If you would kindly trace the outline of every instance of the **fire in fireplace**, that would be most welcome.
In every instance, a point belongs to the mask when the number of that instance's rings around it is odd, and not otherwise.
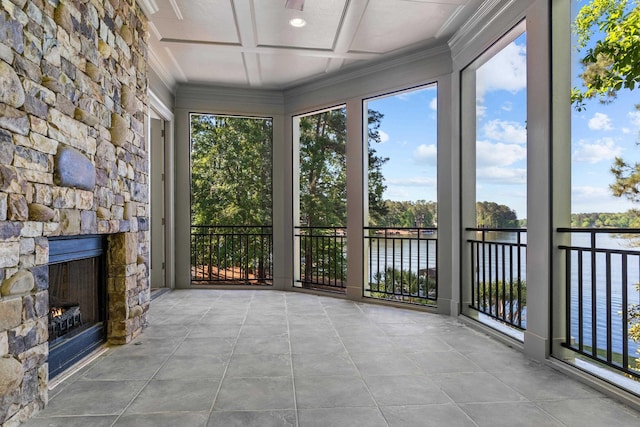
[[[105,341],[106,307],[106,292],[104,284],[105,271],[104,260],[104,240],[102,236],[77,236],[51,239],[49,243],[50,258],[49,271],[49,347],[49,376],[53,377],[95,349]]]

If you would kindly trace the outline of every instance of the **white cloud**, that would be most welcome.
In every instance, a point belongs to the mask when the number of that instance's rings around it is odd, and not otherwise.
[[[482,118],[486,115],[487,107],[484,105],[480,103],[476,103],[476,115],[477,119],[481,119]]]
[[[636,110],[636,111],[629,112],[628,115],[630,118],[632,124],[640,128],[640,111]]]
[[[628,127],[624,127],[622,128],[621,129],[622,133],[625,134],[629,134],[631,133],[631,129],[627,128]]]
[[[599,212],[622,212],[636,207],[632,202],[624,198],[614,197],[607,186],[598,187],[588,186],[574,186],[572,189],[572,204],[571,211],[580,213]]]
[[[594,130],[612,130],[611,121],[610,117],[607,114],[596,112],[592,118],[588,121],[588,125],[589,129]]]
[[[435,200],[436,198],[437,181],[435,177],[431,178],[418,176],[417,177],[390,179],[386,181],[387,186],[383,198],[393,200],[412,200],[416,199]],[[420,196],[416,197],[418,193]]]
[[[502,111],[503,110],[508,112],[513,110],[513,106],[512,102],[508,101],[501,106]]]
[[[482,98],[486,92],[498,90],[504,90],[514,93],[526,88],[526,47],[511,43],[478,69],[476,75],[477,95]]]
[[[386,182],[390,185],[404,187],[432,187],[436,186],[436,179],[428,177],[419,177],[402,178],[394,179],[390,179]]]
[[[429,105],[429,108],[435,111],[437,111],[437,97],[435,97],[430,101]]]
[[[490,167],[477,168],[476,175],[478,181],[496,184],[511,185],[521,185],[526,184],[526,169],[520,168],[509,168],[490,166]]]
[[[512,144],[525,144],[527,141],[527,131],[524,125],[513,121],[504,121],[496,119],[486,123],[483,128],[485,136],[492,140],[504,142]]]
[[[378,131],[380,138],[380,142],[383,143],[387,142],[389,139],[389,135],[385,132],[381,130],[378,130]]]
[[[437,160],[437,149],[436,145],[432,144],[431,145],[421,144],[413,152],[413,159],[417,162],[426,162],[430,164],[435,164]]]
[[[593,143],[589,143],[582,141],[578,143],[578,147],[573,154],[573,160],[577,162],[583,162],[593,164],[603,161],[608,161],[621,154],[623,148],[616,146],[612,138],[603,138]]]
[[[508,166],[518,161],[526,159],[527,150],[524,146],[513,144],[495,143],[479,140],[481,141],[477,141],[476,150],[477,167],[479,168],[499,166]]]

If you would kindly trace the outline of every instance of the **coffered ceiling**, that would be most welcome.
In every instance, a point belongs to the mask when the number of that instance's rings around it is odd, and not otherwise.
[[[149,58],[151,66],[169,86],[179,83],[193,83],[271,89],[284,89],[348,67],[365,66],[366,62],[397,54],[404,50],[427,49],[446,43],[456,30],[478,10],[482,0],[137,0],[149,17],[150,49]],[[297,28],[289,24],[293,18],[302,18],[307,24]]]

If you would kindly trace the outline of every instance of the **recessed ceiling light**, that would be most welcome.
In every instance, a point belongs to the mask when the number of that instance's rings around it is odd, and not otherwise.
[[[289,24],[294,27],[299,28],[303,27],[306,25],[306,21],[304,19],[300,18],[294,18],[289,21]]]

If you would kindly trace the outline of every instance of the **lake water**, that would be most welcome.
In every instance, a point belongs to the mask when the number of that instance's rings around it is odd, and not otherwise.
[[[627,294],[628,304],[640,304],[640,293],[635,286],[640,280],[640,247],[637,241],[606,234],[598,234],[596,243],[598,248],[627,251],[626,272],[627,285],[623,290],[623,256],[619,254],[611,254],[607,265],[607,255],[599,252],[595,258],[595,286],[592,288],[591,254],[584,251],[582,259],[582,301],[583,345],[591,347],[594,343],[592,331],[593,318],[595,314],[596,346],[600,348],[606,348],[607,340],[607,272],[609,272],[611,287],[611,312],[612,350],[618,353],[622,352],[624,322],[622,316],[623,292]],[[410,270],[416,273],[420,270],[436,268],[436,240],[423,240],[409,239],[399,235],[397,240],[370,239],[369,252],[371,260],[371,273],[393,266],[397,269]],[[579,296],[578,291],[580,273],[578,255],[572,252],[571,265],[570,313],[571,333],[577,344],[579,336]],[[516,233],[493,233],[487,233],[487,240],[512,243],[516,242]],[[590,247],[590,235],[586,233],[573,233],[571,246]],[[492,264],[502,265],[502,255],[499,251],[492,253]],[[629,355],[633,357],[638,349],[638,343],[628,340]],[[526,281],[526,269],[524,263],[521,272],[521,279]],[[526,233],[522,233],[522,243],[526,243]],[[504,265],[509,268],[508,256]],[[436,238],[435,234],[424,238]],[[526,249],[522,249],[524,261]],[[595,311],[591,308],[595,299]],[[485,254],[485,263],[490,255]],[[522,317],[526,322],[526,311]]]

